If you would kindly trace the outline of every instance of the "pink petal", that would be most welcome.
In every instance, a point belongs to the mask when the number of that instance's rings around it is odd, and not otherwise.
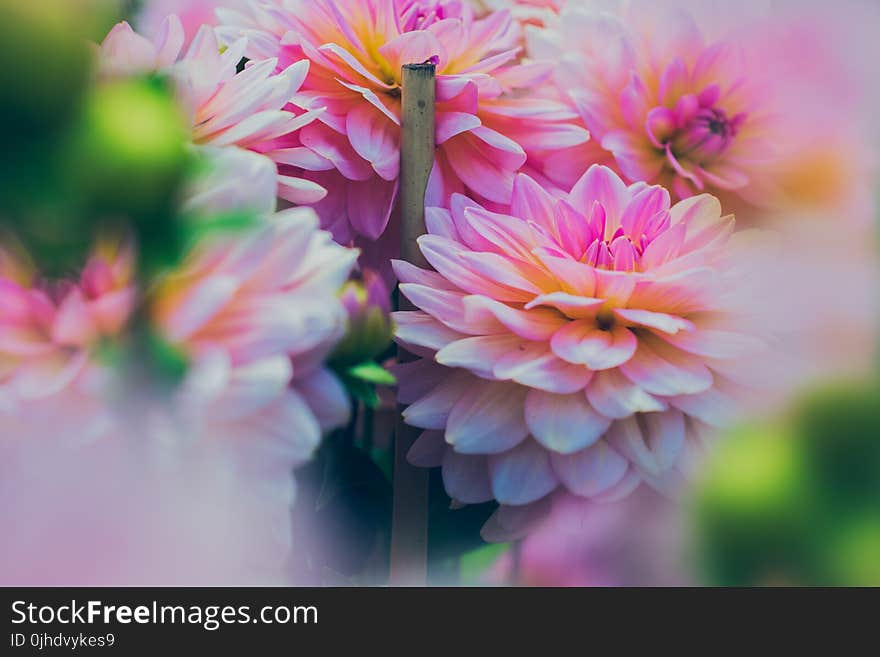
[[[513,449],[489,456],[489,469],[494,497],[503,504],[524,505],[543,498],[554,490],[559,483],[551,465],[548,452],[533,441],[529,440],[522,443]]]
[[[532,435],[542,445],[552,451],[567,454],[581,450],[595,443],[609,427],[611,420],[597,413],[590,405],[582,393],[564,395],[549,393],[539,390],[531,390],[526,399],[525,412],[526,422]]]
[[[488,461],[486,457],[481,455],[476,456],[457,453],[453,450],[447,448],[442,461],[442,478],[447,493],[452,499],[465,504],[478,504],[494,499],[489,476]]]
[[[594,497],[611,489],[623,479],[629,467],[627,460],[603,441],[577,452],[569,454],[552,453],[551,458],[553,469],[564,486],[572,493],[584,497]]]
[[[403,311],[393,313],[393,318],[395,322],[395,340],[409,346],[424,347],[432,351],[442,349],[445,345],[467,336],[449,328],[426,313],[422,312]]]
[[[446,440],[457,452],[465,454],[490,454],[508,451],[522,441],[528,434],[522,411],[527,390],[519,385],[503,383],[489,382],[474,386],[462,397],[457,401],[450,412],[446,428]]]
[[[629,325],[635,325],[655,329],[667,334],[673,335],[681,331],[691,332],[695,330],[694,324],[689,320],[673,315],[645,310],[635,309],[614,309],[613,314]]]
[[[493,373],[499,379],[512,380],[526,386],[560,394],[569,394],[583,389],[589,382],[593,373],[588,369],[580,365],[573,365],[562,360],[553,353],[545,342],[531,342],[523,345],[520,350],[511,353],[495,363]]]
[[[556,333],[567,321],[557,313],[548,309],[539,308],[527,311],[514,308],[484,296],[472,295],[464,298],[465,322],[488,322],[493,317],[499,322],[520,337],[530,340],[546,340]]]
[[[373,240],[378,239],[386,230],[396,201],[398,188],[398,181],[388,182],[380,178],[365,181],[353,180],[348,182],[346,186],[347,194],[347,214],[352,227],[357,233]]]
[[[664,402],[653,397],[621,374],[618,370],[604,370],[596,373],[586,391],[586,396],[593,407],[603,415],[616,419],[624,418],[637,413],[643,413],[666,410],[667,406]]]
[[[493,368],[495,363],[509,353],[518,349],[523,342],[521,338],[505,334],[467,338],[448,344],[435,355],[436,362],[449,367],[458,367],[465,368],[484,378],[494,379]]]
[[[616,449],[633,461],[640,470],[647,474],[656,475],[672,467],[681,453],[685,443],[685,425],[683,415],[677,410],[669,410],[661,413],[647,413],[639,416],[641,423],[634,417],[616,421],[609,432],[609,440]]]
[[[425,429],[441,430],[446,428],[450,412],[457,402],[468,393],[469,387],[474,386],[474,378],[463,372],[457,372],[442,381],[428,393],[407,407],[403,412],[403,416],[408,424]]]
[[[436,115],[435,138],[435,143],[438,147],[455,136],[472,130],[482,125],[481,120],[476,116],[472,114],[461,112],[441,112]]]
[[[712,386],[713,380],[712,373],[699,359],[675,348],[659,338],[643,336],[635,353],[628,361],[621,365],[621,370],[625,376],[649,393],[668,396],[700,393]]]
[[[407,454],[407,461],[413,465],[420,467],[438,467],[442,464],[444,455],[449,451],[441,431],[424,431],[412,445]]]
[[[618,224],[624,208],[628,202],[628,196],[625,183],[612,171],[607,167],[593,164],[575,185],[570,193],[569,200],[575,209],[585,213],[592,207],[594,201],[598,201],[604,209],[609,220],[614,226]]]
[[[577,296],[562,292],[555,292],[539,295],[523,307],[527,310],[540,306],[547,306],[555,308],[569,318],[575,319],[588,318],[594,318],[599,308],[606,303],[604,299]]]
[[[380,112],[369,105],[362,105],[353,109],[348,115],[346,121],[346,130],[352,146],[359,155],[370,163],[378,174],[387,181],[393,181],[399,176],[399,128]]]
[[[570,363],[584,365],[593,370],[602,370],[617,367],[629,360],[636,351],[638,342],[634,334],[625,327],[616,325],[610,330],[599,329],[594,320],[579,320],[569,323],[554,334],[551,340],[551,346],[555,354]]]

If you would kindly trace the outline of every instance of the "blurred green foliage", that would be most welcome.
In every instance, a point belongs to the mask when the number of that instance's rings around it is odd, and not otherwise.
[[[696,500],[695,516],[700,553],[708,583],[723,585],[880,585],[880,393],[875,385],[861,383],[831,387],[808,397],[791,416],[777,423],[739,429],[720,445]]]
[[[0,69],[0,128],[5,149],[0,166],[0,228],[17,236],[31,254],[40,272],[47,276],[65,276],[81,267],[96,235],[103,230],[135,232],[145,266],[172,261],[180,253],[176,212],[178,194],[190,165],[186,148],[189,134],[167,81],[154,77],[119,80],[100,80],[96,69],[97,59],[94,45],[119,18],[124,3],[113,0],[40,0],[36,2],[0,0],[0,55],[5,64]]]

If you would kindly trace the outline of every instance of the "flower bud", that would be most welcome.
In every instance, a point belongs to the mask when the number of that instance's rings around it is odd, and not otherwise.
[[[392,325],[390,317],[390,296],[387,288],[381,277],[370,269],[364,272],[361,280],[351,280],[342,288],[341,299],[349,315],[349,327],[346,335],[333,354],[332,362],[343,365],[352,365],[372,360],[381,355],[389,346],[392,334]]]

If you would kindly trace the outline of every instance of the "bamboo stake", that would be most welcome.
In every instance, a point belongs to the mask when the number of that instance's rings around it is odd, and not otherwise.
[[[401,259],[423,267],[428,266],[417,244],[418,237],[426,232],[424,207],[427,182],[434,163],[435,136],[435,64],[425,63],[405,65],[402,72],[402,123],[400,193]],[[390,568],[390,585],[395,586],[422,586],[426,585],[429,474],[426,469],[414,467],[407,462],[406,454],[421,431],[405,424],[400,414],[397,419],[394,444],[394,479]],[[408,301],[401,297],[399,304],[401,309],[413,309]],[[411,360],[411,356],[400,349],[399,356],[401,361]]]

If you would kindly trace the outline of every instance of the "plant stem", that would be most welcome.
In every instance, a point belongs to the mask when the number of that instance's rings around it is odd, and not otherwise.
[[[424,200],[428,179],[434,163],[435,65],[426,63],[405,65],[402,72],[402,121],[400,190],[401,258],[416,265],[428,267],[417,243],[418,237],[426,232]],[[397,586],[422,586],[426,585],[429,472],[425,469],[417,468],[407,463],[406,454],[421,431],[405,424],[399,414],[396,423],[394,446],[393,499],[390,570],[390,584]],[[399,349],[399,359],[404,362],[412,357]],[[400,308],[407,309],[412,307],[401,297]]]

